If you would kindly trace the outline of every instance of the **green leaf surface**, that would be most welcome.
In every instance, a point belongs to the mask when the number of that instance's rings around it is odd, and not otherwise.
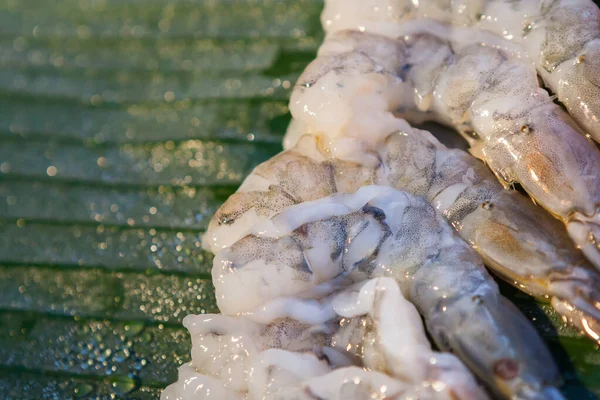
[[[317,31],[320,24],[318,18],[322,5],[321,0],[296,0],[284,2],[271,0],[179,1],[152,0],[148,1],[124,1],[114,0],[102,1],[70,0],[3,0],[0,7],[0,34],[9,35],[19,35],[73,37],[85,38],[90,37],[126,37],[143,38],[174,37],[215,38],[302,37]]]
[[[27,399],[40,398],[58,400],[72,400],[84,398],[92,398],[102,400],[112,400],[126,396],[130,400],[154,399],[159,400],[161,389],[141,386],[135,392],[131,392],[130,388],[137,388],[136,382],[130,378],[114,378],[92,379],[83,376],[64,374],[54,375],[47,372],[19,372],[7,370],[0,371],[0,393],[9,393],[14,399]]]
[[[99,266],[107,269],[118,270],[135,270],[139,271],[154,270],[206,275],[211,267],[212,255],[201,249],[201,234],[197,232],[187,232],[172,230],[108,227],[104,225],[93,226],[71,225],[29,222],[20,219],[16,221],[6,221],[0,224],[0,263],[21,264],[31,263],[38,265],[61,265],[85,267]]]
[[[129,104],[139,102],[159,103],[185,100],[248,99],[267,98],[284,99],[289,96],[290,87],[275,82],[294,82],[299,74],[290,74],[281,77],[280,81],[261,74],[238,74],[230,76],[211,76],[208,80],[203,72],[167,73],[157,72],[121,71],[66,69],[68,68],[54,69],[27,67],[25,68],[8,68],[0,69],[0,94],[76,101],[86,104],[98,105],[106,103],[111,104]]]
[[[101,320],[78,320],[32,314],[4,312],[0,317],[0,356],[4,367],[19,370],[41,371],[99,378],[108,377],[134,377],[137,383],[145,386],[162,387],[176,379],[176,371],[172,364],[182,364],[189,354],[189,336],[186,330],[180,327],[146,324],[139,322],[125,322]]]
[[[176,187],[170,186],[148,187],[129,187],[125,186],[103,187],[93,184],[79,184],[45,181],[5,180],[0,182],[0,218],[67,223],[92,224],[101,223],[105,225],[131,227],[183,229],[188,230],[204,230],[215,211],[234,191],[233,187]]]
[[[175,143],[171,141],[141,145],[104,146],[90,147],[67,143],[58,143],[39,140],[6,140],[1,143],[0,152],[0,173],[7,177],[26,179],[87,182],[120,185],[202,185],[209,186],[238,185],[245,176],[262,160],[274,155],[279,149],[278,145],[261,144],[256,146],[250,143],[229,143],[216,141],[190,140]]]
[[[158,399],[162,388],[176,379],[177,367],[189,358],[190,341],[181,321],[186,314],[217,312],[210,275],[213,256],[201,249],[201,238],[213,213],[256,165],[279,151],[288,119],[287,99],[297,76],[312,58],[323,36],[318,24],[322,0],[0,0],[0,399]],[[565,378],[564,392],[569,399],[588,399],[600,393],[600,349],[562,321],[550,306],[536,303],[527,296],[502,283],[502,290],[531,319],[551,348]]]
[[[190,313],[195,314],[217,312],[212,285],[210,278],[198,278],[187,276],[157,274],[149,275],[137,273],[111,272],[95,269],[54,269],[29,266],[0,266],[0,309],[39,312],[55,315],[119,319],[120,320],[138,320],[146,322],[180,322],[182,317]]]
[[[22,37],[16,38],[0,38],[0,65],[20,67],[33,66],[55,68],[78,68],[162,71],[200,71],[220,74],[241,71],[265,70],[272,66],[279,54],[281,47],[275,42],[264,39],[252,40],[220,40],[216,39],[184,40],[165,39],[152,42],[136,39],[108,40],[100,41],[88,40],[82,49],[82,40],[74,39],[43,39],[36,37],[28,38]]]
[[[0,98],[0,137],[13,137],[51,139],[66,141],[78,141],[90,145],[104,143],[130,144],[137,143],[169,141],[180,141],[192,139],[225,140],[258,143],[273,143],[279,145],[282,139],[281,128],[286,125],[278,122],[286,117],[287,110],[287,101],[246,102],[217,102],[194,105],[187,102],[155,106],[143,105],[132,105],[123,109],[110,109],[51,102],[35,102],[30,99],[26,100],[4,99]]]

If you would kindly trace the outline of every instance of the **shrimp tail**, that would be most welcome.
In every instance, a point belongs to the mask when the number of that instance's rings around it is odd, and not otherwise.
[[[447,330],[443,332],[431,325],[438,325],[435,320],[430,321],[430,330],[439,346],[446,349],[450,348],[493,390],[501,397],[525,400],[550,400],[563,398],[555,387],[561,383],[560,375],[542,339],[527,319],[512,303],[491,291],[470,297],[464,297],[458,302],[474,302],[467,306],[473,310],[468,317],[469,320],[477,320],[478,324],[462,323],[451,333]],[[438,313],[438,318],[460,321],[462,317],[448,311],[453,307],[448,307],[446,312]],[[515,344],[510,350],[495,345],[500,337]],[[481,352],[480,348],[488,348],[488,352]],[[456,305],[458,309],[467,307]]]
[[[578,213],[567,223],[567,229],[572,239],[576,245],[585,255],[596,268],[600,270],[600,210],[597,210],[596,214],[592,217],[583,216]]]
[[[566,321],[575,326],[600,345],[600,278],[595,272],[585,268],[577,267],[574,271],[567,276],[558,275],[551,277],[552,282],[549,286],[549,290],[555,294],[552,300],[552,304],[557,311]]]

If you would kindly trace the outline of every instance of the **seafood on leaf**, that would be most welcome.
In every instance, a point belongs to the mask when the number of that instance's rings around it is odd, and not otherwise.
[[[403,297],[397,282],[390,278],[377,278],[355,284],[319,300],[296,298],[282,298],[295,312],[291,314],[276,304],[266,304],[265,308],[273,309],[268,318],[250,313],[240,317],[232,317],[221,315],[189,315],[184,322],[192,337],[192,361],[179,369],[179,381],[167,389],[163,395],[164,400],[198,398],[198,392],[204,393],[203,397],[237,399],[362,399],[375,393],[377,398],[412,399],[410,398],[480,400],[488,398],[466,367],[454,355],[432,351],[419,315],[414,306]],[[207,390],[213,391],[215,397],[207,394]]]
[[[328,140],[313,136],[304,136],[295,147],[277,155],[256,168],[232,197],[217,211],[204,238],[209,247],[218,254],[220,250],[237,242],[256,225],[260,226],[290,206],[336,193],[352,193],[363,185],[384,184],[425,198],[446,218],[462,237],[476,249],[493,271],[515,286],[545,301],[551,301],[558,311],[573,324],[597,340],[600,312],[597,305],[600,299],[598,275],[572,245],[559,223],[517,192],[504,190],[491,173],[481,162],[460,150],[446,148],[429,133],[412,128],[405,123],[402,131],[391,134],[371,151],[364,150],[359,154],[367,159],[379,160],[375,166],[369,167],[361,163],[331,158],[327,149],[318,147]],[[289,256],[283,246],[272,254],[282,259]],[[334,266],[319,282],[326,280],[339,272]],[[240,295],[240,301],[247,301],[238,289],[232,291]],[[305,260],[296,252],[295,263]],[[246,239],[247,246],[252,247],[252,240]],[[293,241],[285,245],[297,246]],[[299,283],[293,279],[289,284]]]
[[[600,320],[600,278],[568,240],[565,230],[548,215],[516,192],[505,190],[485,165],[461,151],[447,149],[428,132],[415,129],[392,113],[404,99],[400,90],[402,67],[389,61],[384,55],[395,52],[399,59],[404,47],[398,42],[383,37],[352,32],[343,32],[329,37],[320,51],[322,55],[307,68],[295,90],[290,103],[293,115],[299,117],[290,124],[285,144],[290,147],[305,133],[319,138],[323,152],[331,158],[340,157],[376,170],[374,183],[384,184],[424,197],[445,215],[465,240],[472,244],[496,273],[519,288],[542,299],[549,299],[565,318],[595,340],[599,340]],[[332,118],[332,113],[342,117]],[[363,173],[365,177],[374,173]]]
[[[568,321],[597,342],[600,332],[600,275],[572,245],[560,223],[516,191],[503,189],[483,163],[460,150],[447,148],[428,132],[412,128],[392,134],[377,150],[382,160],[378,182],[422,196],[443,214],[464,240],[473,246],[493,272],[521,290],[543,301],[550,300],[555,309]]]
[[[369,0],[352,2],[327,0],[322,19],[327,36],[315,60],[305,69],[289,99],[293,119],[284,140],[284,151],[258,166],[216,213],[202,241],[215,255],[212,273],[220,315],[188,316],[184,322],[192,337],[192,360],[179,369],[179,380],[164,391],[162,400],[208,398],[251,399],[488,399],[488,395],[477,382],[483,383],[494,397],[526,400],[561,399],[559,373],[543,341],[528,320],[503,296],[483,265],[520,289],[551,304],[567,321],[600,342],[600,265],[600,152],[588,138],[600,138],[597,78],[598,9],[583,0],[470,2]],[[408,125],[430,120],[453,127],[467,140],[473,155],[443,146],[432,134]],[[570,113],[563,111],[538,81],[538,73]],[[519,184],[545,211],[512,188]],[[440,350],[433,352],[426,331]]]
[[[346,280],[357,281],[381,276],[392,277],[398,281],[406,298],[415,305],[424,318],[428,331],[441,349],[453,351],[492,389],[507,396],[519,396],[523,398],[549,390],[558,381],[557,372],[543,342],[526,318],[509,302],[500,295],[496,284],[486,271],[477,255],[454,231],[444,218],[423,199],[385,186],[364,186],[350,194],[333,194],[318,200],[302,202],[253,224],[245,225],[243,213],[237,213],[239,222],[234,244],[223,246],[216,254],[212,274],[219,308],[224,314],[255,313],[264,305],[283,297],[316,298],[347,284]],[[216,223],[207,234],[219,237],[220,226]],[[293,307],[281,306],[285,310],[292,313]]]

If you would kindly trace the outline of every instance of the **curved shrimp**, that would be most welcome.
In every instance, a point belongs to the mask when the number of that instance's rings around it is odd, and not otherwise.
[[[511,304],[500,296],[496,285],[470,247],[458,237],[444,219],[423,200],[387,187],[367,186],[352,194],[337,194],[321,199],[295,205],[241,233],[241,239],[217,253],[213,269],[213,277],[219,309],[225,313],[251,312],[267,303],[283,296],[313,297],[315,288],[333,279],[350,278],[357,281],[376,276],[390,276],[399,281],[406,296],[419,310],[424,317],[429,331],[442,349],[451,349],[494,390],[509,397],[524,398],[546,398],[546,382],[554,382],[558,379],[551,359],[541,340],[529,323]]]
[[[386,373],[402,381],[412,384],[409,398],[421,398],[436,399],[440,398],[483,399],[487,397],[461,362],[451,354],[432,351],[420,317],[415,307],[403,297],[398,283],[390,278],[377,278],[353,286],[334,296],[331,302],[333,310],[342,318],[339,323],[340,327],[332,337],[331,346],[354,359],[358,359],[362,365],[372,370]]]
[[[352,193],[362,186],[372,184],[375,179],[375,170],[356,163],[338,159],[326,159],[320,151],[317,138],[305,137],[296,144],[293,150],[285,151],[258,165],[244,181],[237,191],[219,208],[211,220],[207,231],[203,238],[204,247],[216,254],[222,249],[230,246],[248,233],[252,226],[263,223],[290,206],[307,201],[316,200],[339,192]]]
[[[535,77],[523,63],[505,59],[499,51],[477,46],[468,48],[455,55],[451,66],[430,66],[430,72],[439,75],[433,86],[418,70],[423,60],[411,59],[414,64],[414,73],[409,72],[408,79],[420,93],[422,97],[432,96],[431,110],[455,126],[470,142],[473,153],[486,162],[506,187],[519,182],[534,200],[564,222],[571,237],[593,264],[600,268],[600,205],[600,152],[582,136],[578,134],[577,128],[566,113],[553,103],[546,92],[538,87]],[[439,53],[442,47],[449,48],[430,34],[409,40],[409,53],[414,45],[412,54],[428,50]],[[481,67],[478,76],[465,76],[464,72],[474,65]]]
[[[361,185],[384,184],[423,197],[432,203],[451,223],[461,236],[476,249],[493,271],[520,289],[545,301],[550,300],[571,324],[598,340],[600,313],[597,307],[600,297],[598,290],[600,279],[588,266],[571,244],[558,222],[516,192],[504,190],[491,173],[481,162],[461,151],[447,149],[428,132],[416,130],[406,124],[400,132],[390,135],[370,151],[361,151],[359,156],[347,155],[351,158],[379,159],[377,166],[370,167],[363,164],[331,158],[324,139],[319,136],[304,136],[295,147],[277,155],[257,167],[248,177],[237,192],[224,203],[212,220],[204,239],[209,249],[216,253],[238,241],[256,225],[263,224],[291,205],[337,193],[354,193]],[[283,248],[276,255],[283,257]],[[240,301],[246,300],[240,292]]]
[[[419,2],[387,0],[352,2],[337,0],[327,0],[321,18],[324,29],[329,33],[346,29],[359,30],[394,37],[403,36],[402,23],[409,20],[429,19],[471,28],[470,35],[487,44],[496,42],[495,38],[485,35],[486,30],[516,44],[512,47],[520,58],[524,58],[535,66],[539,75],[565,106],[573,117],[595,141],[600,141],[600,10],[592,0],[559,0],[548,2],[533,0],[522,0],[507,2],[503,0],[469,1],[447,1],[427,0]]]
[[[447,148],[428,132],[415,129],[407,129],[389,136],[376,150],[383,161],[378,173],[378,182],[422,196],[444,215],[461,236],[475,248],[492,271],[521,290],[544,301],[550,300],[557,310],[574,325],[598,342],[600,330],[600,276],[574,249],[560,223],[517,192],[503,188],[484,164],[462,151]]]
[[[328,37],[319,52],[320,56],[309,66],[301,77],[290,100],[290,109],[294,117],[317,133],[325,133],[330,138],[349,137],[361,139],[369,149],[393,131],[403,129],[407,124],[393,115],[393,111],[399,112],[413,120],[433,119],[451,125],[461,132],[471,145],[471,152],[485,161],[506,187],[518,182],[541,205],[565,223],[572,239],[594,265],[600,269],[600,176],[600,152],[578,133],[574,123],[551,100],[545,91],[538,88],[535,74],[527,64],[504,57],[500,50],[478,46],[467,46],[456,52],[446,41],[430,33],[414,34],[400,41],[358,32],[345,31]],[[363,101],[373,105],[377,112],[363,109]],[[328,114],[341,111],[344,118],[334,119]]]
[[[185,391],[195,392],[187,387],[185,381],[191,371],[197,378],[190,385],[196,389],[212,384],[216,386],[216,392],[229,391],[231,398],[264,399],[294,399],[308,388],[317,393],[325,391],[329,394],[318,398],[329,399],[344,395],[343,399],[354,399],[368,387],[378,393],[395,398],[410,398],[479,400],[488,398],[467,369],[454,355],[432,352],[419,315],[414,307],[403,298],[397,283],[389,278],[378,278],[349,287],[320,300],[296,298],[279,298],[266,304],[259,312],[236,317],[217,315],[187,316],[184,322],[192,337],[192,361],[180,369],[180,380],[167,389],[162,399],[186,398]],[[381,393],[381,386],[355,387],[349,393],[341,377],[349,374],[360,377],[361,381],[382,380],[390,386]],[[326,374],[328,379],[324,381],[321,377]],[[368,372],[355,367],[367,368]]]

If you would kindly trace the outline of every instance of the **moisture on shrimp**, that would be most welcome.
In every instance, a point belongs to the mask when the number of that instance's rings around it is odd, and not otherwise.
[[[521,290],[542,300],[550,300],[558,312],[568,321],[597,342],[600,331],[600,276],[572,245],[560,223],[516,191],[506,190],[495,180],[492,174],[481,162],[461,151],[446,148],[428,132],[415,129],[411,129],[391,134],[377,150],[383,161],[378,182],[422,196],[443,214],[464,239],[474,247],[493,272]]]
[[[419,315],[413,305],[403,298],[397,282],[390,278],[377,278],[345,288],[317,301],[293,297],[282,298],[269,302],[258,312],[236,317],[220,315],[192,315],[183,320],[192,337],[192,361],[179,369],[179,381],[169,387],[163,394],[162,400],[207,398],[248,399],[332,399],[357,400],[365,398],[394,399],[412,398],[482,400],[488,397],[465,366],[454,355],[432,351]]]
[[[260,225],[291,205],[337,193],[352,193],[361,186],[375,183],[387,185],[423,197],[442,213],[462,237],[476,249],[493,271],[518,288],[545,301],[551,301],[558,311],[574,325],[596,340],[600,320],[598,284],[600,279],[571,244],[558,222],[516,192],[504,190],[482,163],[462,151],[448,149],[427,132],[414,129],[406,124],[404,129],[390,135],[378,146],[369,151],[362,149],[360,156],[379,161],[373,168],[360,163],[332,158],[323,143],[327,141],[319,137],[304,136],[296,146],[259,165],[249,176],[239,190],[216,213],[205,236],[205,244],[215,252],[236,242],[249,232],[255,224]],[[282,258],[287,256],[282,246],[277,254]]]
[[[358,138],[370,149],[393,131],[403,129],[407,124],[393,115],[400,113],[413,121],[436,120],[452,126],[463,133],[471,145],[471,152],[484,160],[506,187],[518,183],[541,205],[564,222],[571,237],[593,264],[600,268],[600,176],[600,152],[584,137],[578,134],[575,124],[551,100],[546,92],[538,87],[534,71],[527,63],[506,57],[501,50],[474,45],[455,49],[446,40],[429,33],[414,33],[398,41],[376,35],[347,31],[329,35],[319,52],[319,57],[305,70],[291,97],[290,110],[298,122],[293,125],[285,144],[292,145],[298,132],[320,133],[332,138]],[[345,157],[348,152],[357,152],[350,146],[342,145],[332,151],[335,156]]]
[[[520,58],[533,65],[544,82],[555,94],[585,131],[596,140],[600,142],[600,10],[592,0],[559,0],[549,1],[527,0],[446,1],[432,0],[413,1],[407,0],[368,0],[362,1],[326,0],[321,19],[325,32],[332,33],[342,30],[359,30],[364,32],[377,33],[395,38],[405,34],[403,25],[408,21],[417,20],[427,24],[432,20],[448,23],[460,28],[468,26],[468,33],[461,35],[493,46],[499,43],[497,36],[508,42],[500,45],[509,48]]]
[[[239,235],[231,245],[219,245],[212,272],[219,308],[224,314],[252,313],[267,303],[286,296],[315,297],[336,289],[347,280],[357,281],[378,276],[392,277],[399,282],[405,295],[423,315],[429,332],[440,347],[454,352],[494,390],[507,396],[546,391],[545,382],[557,382],[556,370],[547,367],[553,363],[543,343],[529,322],[510,303],[500,296],[497,286],[473,251],[435,210],[422,199],[382,186],[363,186],[354,194],[336,194],[317,200],[299,203],[249,226],[242,223],[238,226]],[[212,237],[221,237],[218,226],[213,226]],[[507,375],[505,366],[512,371]]]
[[[462,152],[445,148],[427,132],[413,129],[404,121],[394,116],[391,111],[404,101],[403,92],[398,90],[403,72],[402,64],[388,61],[401,58],[405,49],[399,42],[376,36],[350,32],[330,37],[320,51],[324,54],[307,68],[292,96],[290,106],[293,114],[299,118],[291,123],[284,143],[289,149],[304,132],[319,137],[331,157],[343,157],[368,165],[379,164],[378,182],[424,196],[445,214],[464,239],[472,244],[496,273],[522,290],[541,298],[549,299],[567,320],[597,341],[600,317],[598,289],[600,280],[569,242],[563,229],[541,210],[513,191],[505,191],[484,165]],[[389,135],[389,130],[395,130],[401,134]],[[385,58],[385,54],[395,54],[396,57]],[[343,118],[331,118],[335,112]],[[359,66],[360,61],[368,66]]]

